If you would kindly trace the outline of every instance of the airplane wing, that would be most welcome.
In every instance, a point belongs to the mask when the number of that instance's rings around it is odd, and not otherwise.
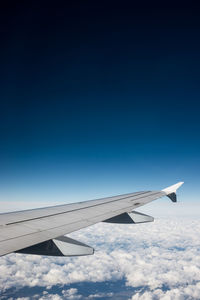
[[[174,202],[176,202],[176,191],[184,182],[180,182],[161,191],[146,191],[138,192],[82,202],[51,207],[15,212],[0,214],[0,256],[13,252],[32,254],[59,256],[76,256],[93,254],[95,249],[82,243],[65,236],[64,235],[99,222],[120,223],[127,224],[134,223],[132,224],[150,222],[154,220],[153,218],[144,214],[134,211],[135,209],[161,197],[168,196]]]

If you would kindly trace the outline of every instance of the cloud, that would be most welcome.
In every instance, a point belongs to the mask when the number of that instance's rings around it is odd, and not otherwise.
[[[181,286],[167,291],[163,291],[162,289],[157,289],[150,291],[142,293],[136,293],[136,294],[132,296],[131,300],[147,300],[151,299],[158,300],[175,300],[194,299],[199,299],[200,291],[200,283],[196,283],[198,284],[190,285],[189,285],[185,287]]]
[[[65,299],[74,300],[80,299],[81,297],[82,296],[77,294],[78,292],[78,290],[74,288],[70,288],[72,289],[64,290],[63,289],[62,294]]]
[[[197,219],[185,219],[184,220],[176,219],[167,219],[157,220],[153,223],[136,225],[117,225],[101,223],[83,230],[71,234],[71,237],[84,242],[92,246],[96,249],[95,255],[91,256],[70,258],[63,258],[45,257],[16,254],[11,254],[0,258],[0,288],[2,295],[9,292],[11,298],[14,289],[19,291],[26,287],[32,288],[41,287],[46,290],[47,294],[40,295],[40,299],[86,299],[86,296],[81,294],[78,289],[70,288],[70,285],[77,283],[90,282],[96,283],[101,282],[115,282],[123,279],[127,288],[131,288],[132,293],[129,298],[133,300],[140,299],[199,299],[200,291],[200,250],[199,243],[200,221]],[[107,294],[104,298],[115,298],[115,291],[109,292],[103,290],[93,293],[88,291],[87,298],[90,299],[100,298]],[[51,289],[56,286],[63,286],[62,292],[58,293],[52,293]]]
[[[100,293],[98,294],[92,294],[88,296],[88,299],[95,299],[98,298],[96,299],[100,298],[102,299],[103,298],[109,298],[113,297],[113,293]]]

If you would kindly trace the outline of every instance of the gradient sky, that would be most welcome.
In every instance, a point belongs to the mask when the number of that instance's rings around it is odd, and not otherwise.
[[[159,189],[180,181],[186,181],[180,193],[182,201],[199,201],[200,138],[200,122],[199,118],[200,106],[200,44],[199,40],[200,20],[198,7],[192,6],[160,6],[144,3],[140,6],[132,6],[124,2],[111,4],[84,1],[61,4],[41,3],[11,4],[0,9],[1,28],[1,49],[0,130],[0,200],[47,201],[53,204],[57,201],[75,201],[140,190]]]

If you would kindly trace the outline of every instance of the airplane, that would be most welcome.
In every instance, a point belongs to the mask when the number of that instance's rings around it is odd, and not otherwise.
[[[172,200],[172,202],[177,202],[176,190],[184,183],[180,182],[160,191],[143,191],[104,198],[69,204],[14,212],[0,214],[0,257],[13,252],[18,253],[43,255],[54,256],[77,256],[90,255],[94,253],[94,249],[83,243],[70,238],[65,235],[78,230],[100,222],[124,224],[136,224],[154,221],[154,218],[136,211],[135,209],[161,197],[166,196]]]

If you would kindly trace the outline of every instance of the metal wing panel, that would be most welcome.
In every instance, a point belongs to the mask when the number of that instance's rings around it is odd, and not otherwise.
[[[0,215],[0,234],[0,256],[41,242],[46,241],[96,223],[116,216],[121,214],[130,212],[136,208],[161,197],[166,195],[169,197],[169,193],[176,193],[176,191],[183,183],[181,182],[161,191],[147,192],[141,192],[117,196],[96,200],[47,208],[19,212]]]
[[[31,215],[31,211],[12,214],[7,222],[8,225],[0,226],[0,255],[4,255],[11,252],[54,238],[77,230],[118,215],[125,212],[129,212],[135,208],[164,195],[166,195],[162,192],[145,192],[137,193],[119,196],[92,201],[88,201],[80,204],[60,206],[61,207],[55,207],[39,210],[41,209],[33,210]],[[3,217],[0,222],[5,222],[9,214],[4,214],[0,216]],[[28,217],[32,219],[27,220]]]
[[[44,208],[18,212],[4,214],[0,214],[0,255],[4,255],[33,245],[47,241],[77,230],[119,215],[124,213],[128,213],[137,208],[163,196],[167,196],[170,198],[171,193],[176,193],[176,191],[183,183],[181,182],[161,191],[145,192],[140,192],[122,195],[79,203],[70,204]]]
[[[147,192],[135,192],[137,193],[133,193],[121,195],[110,197],[93,200],[92,200],[81,202],[71,204],[59,205],[51,207],[27,210],[23,211],[6,213],[0,214],[0,225],[10,224],[13,223],[20,222],[32,219],[40,218],[52,215],[59,214],[63,214],[63,213],[81,209],[89,207],[103,204],[122,199],[126,199],[132,197],[137,197],[137,195],[141,195],[144,193],[149,193]]]

